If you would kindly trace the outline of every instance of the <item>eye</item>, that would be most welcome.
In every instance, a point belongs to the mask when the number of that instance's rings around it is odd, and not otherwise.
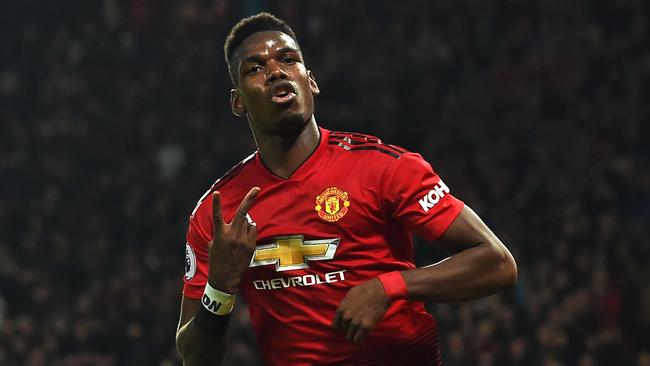
[[[295,57],[289,56],[285,56],[282,61],[287,64],[291,64],[297,62],[297,59]]]
[[[246,73],[248,74],[252,74],[257,72],[261,70],[262,69],[261,66],[258,65],[254,65],[248,68]]]

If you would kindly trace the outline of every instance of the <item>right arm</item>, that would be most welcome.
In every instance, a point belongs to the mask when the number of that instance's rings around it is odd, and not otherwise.
[[[212,196],[212,215],[214,231],[213,239],[208,244],[208,284],[214,289],[234,295],[239,287],[241,276],[248,267],[253,252],[255,248],[257,232],[254,224],[247,222],[246,216],[252,204],[260,189],[254,186],[248,193],[241,203],[230,224],[226,224],[223,219],[221,207],[221,197],[219,192],[214,192]],[[226,337],[227,323],[229,315],[217,315],[207,310],[199,300],[183,296],[181,303],[181,312],[176,334],[176,344],[184,365],[191,366],[211,365],[220,364],[226,351]]]
[[[176,334],[176,343],[178,351],[182,357],[184,365],[213,365],[216,363],[220,363],[224,356],[226,347],[225,340],[226,330],[218,332],[206,332],[198,328],[192,321],[200,306],[202,306],[199,300],[193,299],[183,296],[181,302],[181,312],[178,326]]]

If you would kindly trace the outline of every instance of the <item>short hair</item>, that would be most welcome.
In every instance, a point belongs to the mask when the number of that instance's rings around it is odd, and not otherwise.
[[[234,85],[236,85],[236,79],[232,69],[232,56],[235,51],[244,40],[255,33],[265,31],[279,31],[289,35],[298,45],[297,37],[291,28],[283,21],[268,12],[263,12],[240,20],[231,30],[224,44],[224,55],[230,77]]]

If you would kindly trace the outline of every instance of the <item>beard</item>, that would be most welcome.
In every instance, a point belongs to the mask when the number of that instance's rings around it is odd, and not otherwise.
[[[291,146],[298,138],[308,124],[312,116],[310,115],[306,117],[302,113],[298,112],[285,110],[273,121],[269,121],[264,124],[258,124],[252,121],[249,115],[248,117],[248,121],[256,143],[258,145],[258,138],[265,136],[268,138],[278,138]]]
[[[271,137],[278,137],[284,140],[292,140],[300,135],[313,117],[313,99],[307,100],[300,98],[292,103],[284,106],[273,105],[254,112],[259,113],[247,114],[247,118],[250,126],[255,135],[265,135]],[[259,119],[253,117],[257,115]]]
[[[275,131],[278,135],[287,136],[298,136],[302,131],[304,127],[309,120],[311,116],[305,116],[299,112],[292,112],[287,110],[282,113],[279,117],[275,124]]]

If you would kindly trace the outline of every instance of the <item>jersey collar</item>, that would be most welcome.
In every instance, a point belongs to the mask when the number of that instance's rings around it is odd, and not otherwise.
[[[301,178],[309,174],[314,168],[327,146],[327,142],[329,138],[330,131],[319,126],[318,128],[320,133],[319,142],[316,148],[298,168],[286,179],[283,178],[276,175],[268,169],[261,159],[258,150],[255,154],[255,163],[263,173],[265,177],[267,177],[275,181],[288,181]]]

